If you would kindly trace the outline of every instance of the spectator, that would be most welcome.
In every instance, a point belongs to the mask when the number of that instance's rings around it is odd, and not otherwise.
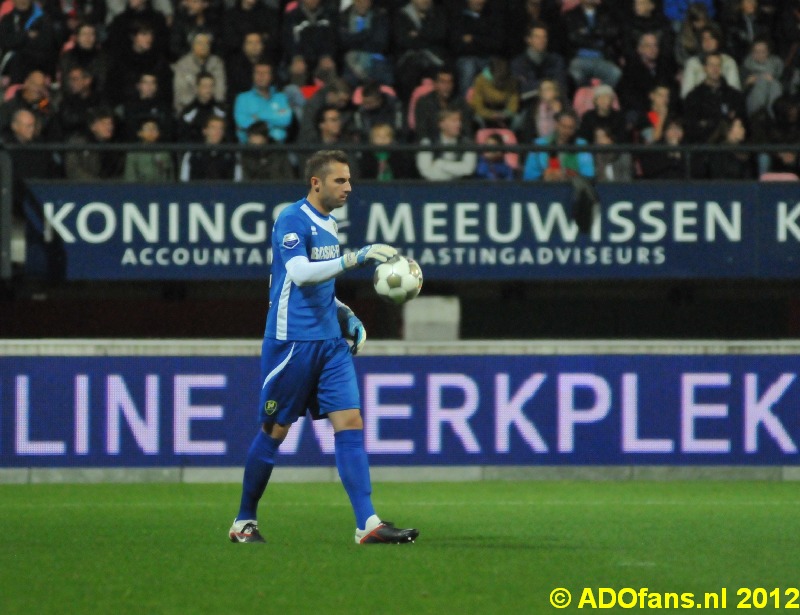
[[[714,0],[664,0],[664,14],[672,23],[674,28],[678,28],[686,19],[690,19],[696,15],[692,12],[702,10],[709,18],[713,18],[715,14]]]
[[[41,71],[35,70],[26,76],[22,85],[11,99],[0,104],[0,130],[4,130],[10,126],[12,116],[20,108],[29,109],[37,118],[37,132],[36,137],[48,142],[54,142],[60,140],[60,129],[58,124],[55,106],[51,98],[47,78]]]
[[[224,63],[219,56],[211,54],[213,36],[210,32],[196,31],[193,36],[191,46],[191,51],[179,59],[173,66],[173,102],[175,113],[179,112],[193,100],[196,91],[197,75],[203,71],[213,75],[215,88],[214,97],[222,102],[226,97],[226,79]]]
[[[649,94],[650,107],[647,113],[640,117],[635,129],[638,140],[644,143],[650,143],[661,142],[663,135],[666,121],[670,114],[670,108],[671,92],[670,88],[665,85],[658,84],[652,88]]]
[[[0,64],[5,64],[4,71],[8,76],[11,83],[21,83],[30,72],[39,71],[52,79],[55,75],[56,64],[59,48],[51,18],[45,13],[40,5],[32,0],[12,0],[13,8],[0,19]]]
[[[473,87],[474,91],[470,103],[480,124],[486,127],[511,129],[520,108],[520,100],[518,82],[510,71],[508,60],[499,56],[492,56],[490,65],[479,74],[475,79]]]
[[[59,71],[62,81],[74,66],[80,66],[90,73],[95,91],[105,96],[105,84],[109,61],[106,53],[99,46],[97,36],[97,26],[91,23],[81,23],[76,29],[74,46],[62,54],[59,63]]]
[[[449,146],[470,144],[471,140],[464,136],[462,129],[462,120],[460,112],[456,110],[442,110],[439,115],[439,134],[432,140],[424,137],[420,142],[421,149],[416,153],[416,162],[417,170],[424,179],[435,181],[443,181],[469,178],[474,174],[477,162],[477,154],[473,151],[443,151],[423,149],[429,145],[438,145]]]
[[[776,47],[779,54],[784,60],[786,65],[792,67],[797,66],[800,55],[800,0],[785,0],[780,16],[775,28]]]
[[[717,24],[710,24],[702,29],[700,33],[701,49],[700,53],[688,59],[684,67],[681,82],[681,97],[685,98],[687,94],[705,79],[704,58],[711,53],[718,53],[722,61],[722,74],[727,84],[737,90],[741,90],[738,66],[732,57],[722,52],[722,30]]]
[[[619,30],[605,5],[600,4],[600,0],[580,0],[579,5],[564,14],[564,21],[568,39],[572,48],[572,59],[569,64],[568,71],[577,87],[586,86],[595,77],[614,88],[621,77],[621,70],[616,63],[617,53],[616,46],[619,36]]]
[[[207,149],[190,151],[183,155],[180,170],[180,181],[213,180],[220,180],[239,181],[242,177],[242,169],[239,157],[235,152],[218,150],[215,146],[221,145],[225,141],[226,129],[226,123],[224,119],[213,116],[209,116],[203,129],[204,142],[208,147]]]
[[[417,140],[425,138],[432,140],[436,138],[439,133],[439,113],[444,110],[457,110],[461,113],[463,134],[468,137],[472,137],[474,116],[472,109],[465,99],[456,94],[454,70],[444,66],[436,70],[433,85],[433,91],[418,98],[415,109],[415,132]]]
[[[676,147],[684,144],[684,133],[683,122],[678,116],[671,116],[664,121],[662,137],[653,143],[659,145],[672,146],[677,148],[669,151],[651,151],[643,152],[638,156],[643,179],[660,179],[664,180],[675,179],[683,179],[687,177],[687,164],[684,152]]]
[[[237,95],[234,107],[234,116],[239,142],[246,142],[246,129],[254,122],[260,120],[265,121],[269,127],[271,139],[280,143],[286,142],[287,130],[294,118],[286,96],[273,86],[273,77],[272,66],[265,61],[257,61],[254,67],[253,74],[253,89]]]
[[[503,150],[504,143],[502,137],[496,134],[490,134],[485,140],[484,145],[495,145],[498,149],[479,153],[475,174],[475,178],[486,180],[510,180],[514,179],[514,170],[505,162],[505,153]]]
[[[770,53],[769,42],[765,39],[755,39],[750,52],[741,63],[741,73],[746,99],[747,116],[752,117],[764,110],[769,116],[773,116],[773,104],[783,93],[781,78],[783,71],[783,61],[776,55]]]
[[[564,58],[570,51],[562,16],[562,0],[511,0],[508,4],[508,9],[505,16],[507,24],[503,30],[506,34],[505,38],[506,52],[511,58],[524,52],[530,25],[535,23],[544,24],[548,30],[549,50]]]
[[[297,155],[298,163],[296,168],[305,169],[306,160],[318,149],[332,149],[341,144],[343,135],[341,111],[334,105],[324,105],[316,111],[314,118],[315,132],[302,134],[298,138],[298,145],[309,146]],[[355,173],[357,166],[351,165],[351,174]],[[304,118],[309,117],[304,113]]]
[[[277,180],[288,181],[295,177],[293,168],[287,155],[283,151],[269,150],[263,148],[274,143],[269,136],[269,128],[264,121],[256,121],[247,128],[247,143],[250,147],[241,154],[243,179],[248,180]]]
[[[384,8],[373,6],[373,0],[353,0],[352,4],[339,15],[338,35],[344,62],[343,77],[353,85],[371,80],[384,84],[392,84],[394,80],[392,66],[387,56],[390,43],[390,30],[388,14]]]
[[[677,88],[674,87],[676,70],[672,57],[668,54],[662,54],[658,36],[654,33],[644,33],[639,38],[636,48],[636,54],[627,60],[622,76],[617,89],[619,95],[621,107],[627,113],[627,121],[632,125],[637,125],[650,108],[649,94],[656,85],[667,85],[676,91],[670,94],[677,94]]]
[[[679,67],[683,67],[689,58],[701,52],[700,31],[712,23],[707,5],[701,2],[692,2],[684,11],[684,17],[679,20],[678,35],[675,42],[675,59]],[[682,3],[686,0],[677,0]]]
[[[369,135],[369,141],[374,148],[364,152],[359,162],[360,176],[366,180],[389,181],[401,179],[412,179],[418,177],[413,159],[405,152],[381,150],[380,148],[396,144],[395,133],[391,125],[386,123],[379,123],[372,126]]]
[[[555,149],[551,151],[540,151],[528,153],[523,174],[523,180],[564,181],[574,176],[579,175],[588,178],[593,178],[595,174],[592,154],[588,152],[562,151]],[[533,142],[537,145],[565,146],[574,145],[587,145],[586,140],[576,136],[578,127],[578,117],[572,110],[565,110],[558,113],[556,117],[556,129],[550,137],[539,137]]]
[[[105,180],[119,179],[122,175],[124,167],[125,157],[122,152],[92,149],[78,151],[68,151],[65,156],[65,170],[67,179],[75,181],[90,182]],[[87,125],[87,130],[72,136],[68,142],[73,145],[92,144],[109,144],[114,142],[115,132],[115,117],[112,110],[108,107],[100,107],[91,111]]]
[[[526,38],[527,50],[514,58],[511,64],[511,72],[516,76],[520,83],[521,104],[530,103],[538,94],[539,87],[543,79],[550,79],[557,82],[562,93],[567,91],[567,78],[564,60],[560,54],[548,51],[548,28],[543,22],[534,22],[529,27]]]
[[[708,179],[727,179],[731,180],[744,179],[752,179],[756,177],[756,170],[752,155],[747,152],[728,149],[721,151],[715,151],[708,154]],[[717,134],[711,137],[711,142],[731,147],[740,145],[745,142],[747,134],[743,120],[738,117],[731,119],[723,119],[719,124]]]
[[[594,108],[586,111],[580,119],[580,127],[577,135],[588,142],[595,142],[596,128],[603,125],[611,134],[613,141],[617,143],[629,141],[629,133],[624,114],[621,110],[614,109],[613,104],[616,97],[613,88],[604,84],[595,87],[593,94]]]
[[[121,106],[121,115],[125,126],[121,136],[125,141],[138,141],[138,133],[142,120],[146,118],[154,119],[158,122],[161,136],[166,140],[172,140],[174,133],[174,123],[172,111],[169,105],[159,94],[161,86],[156,75],[145,72],[140,75],[136,88],[136,94]]]
[[[630,152],[608,151],[599,151],[594,154],[594,165],[597,181],[602,182],[630,182],[633,178],[633,161]],[[611,146],[617,143],[614,133],[607,125],[599,124],[595,126],[593,142],[599,146]]]
[[[561,91],[557,82],[546,78],[540,83],[539,93],[521,119],[518,134],[520,142],[530,142],[539,137],[548,137],[554,132],[556,124],[556,117],[560,112],[569,108],[568,104]]]
[[[401,102],[396,97],[382,90],[380,84],[374,81],[369,81],[362,87],[362,100],[353,116],[353,128],[355,140],[365,143],[369,141],[369,137],[372,127],[377,124],[389,124],[393,129],[395,136],[404,137],[404,122]]]
[[[223,28],[222,51],[223,57],[230,57],[241,50],[245,37],[249,34],[255,33],[259,35],[263,44],[263,56],[274,65],[280,60],[280,41],[279,16],[277,10],[262,0],[235,0],[235,4],[225,10],[223,18]]]
[[[105,24],[108,25],[120,14],[126,10],[127,6],[126,0],[105,0]],[[152,8],[162,14],[165,20],[167,27],[170,27],[173,22],[174,16],[174,9],[172,0],[152,0]]]
[[[687,119],[686,132],[687,140],[692,143],[707,143],[716,130],[721,120],[725,118],[745,117],[746,109],[743,95],[736,89],[729,86],[722,75],[722,59],[719,53],[709,53],[705,58],[705,80],[688,94],[684,103],[684,112]]]
[[[760,12],[758,0],[739,0],[730,2],[734,7],[729,18],[725,20],[725,38],[727,42],[727,50],[737,63],[741,64],[751,50],[754,43],[758,40],[765,40],[771,43],[771,24],[765,15]]]
[[[211,35],[210,42],[215,44],[220,34],[220,29],[218,20],[211,8],[208,0],[180,0],[170,31],[170,60],[174,61],[191,52],[195,35],[202,32]],[[208,54],[213,51],[209,47]]]
[[[502,37],[497,34],[502,31],[503,17],[497,4],[488,4],[486,0],[456,0],[449,19],[450,26],[449,43],[450,54],[456,59],[456,67],[462,96],[466,94],[467,90],[473,83],[477,75],[489,66],[490,56],[502,54],[504,48]]]
[[[123,177],[126,182],[170,182],[175,180],[175,167],[171,153],[166,151],[128,151],[126,156]],[[141,144],[150,146],[160,141],[160,132],[158,121],[153,118],[142,118],[137,135]]]
[[[331,106],[339,110],[342,134],[346,134],[352,131],[354,108],[351,101],[352,91],[348,83],[343,78],[335,78],[320,89],[307,101],[303,108],[297,141],[303,142],[314,142],[318,133],[318,122],[320,110],[324,107]]]
[[[105,46],[113,61],[123,59],[130,54],[130,40],[139,32],[150,31],[151,39],[147,50],[152,50],[154,54],[166,60],[169,52],[170,36],[170,31],[164,14],[151,6],[150,0],[127,0],[127,5],[124,11],[115,16],[108,26]]]
[[[107,96],[113,104],[123,104],[128,100],[136,96],[137,84],[144,73],[155,75],[158,83],[161,88],[159,92],[160,97],[170,104],[172,89],[172,72],[166,57],[154,44],[154,33],[151,27],[143,22],[133,23],[131,35],[128,37],[129,45],[114,61],[110,68],[107,78]],[[142,0],[128,0],[132,2],[138,2]]]
[[[286,74],[306,71],[312,73],[319,68],[330,71],[336,71],[337,44],[336,31],[336,14],[320,0],[298,0],[297,6],[283,15],[282,36],[283,70]]]
[[[672,52],[674,48],[674,37],[671,23],[662,12],[658,9],[654,0],[628,0],[629,5],[632,5],[632,14],[626,18],[623,33],[623,42],[622,53],[624,58],[631,58],[636,56],[639,43],[642,35],[646,33],[655,34],[659,48],[665,52],[664,56],[672,59]]]
[[[262,35],[256,32],[252,32],[245,35],[240,50],[226,59],[227,99],[229,105],[233,103],[237,95],[251,89],[253,84],[253,75],[255,64],[260,61],[270,62],[264,53],[265,49]]]
[[[9,126],[0,135],[0,141],[6,144],[31,147],[15,149],[10,152],[13,173],[12,182],[12,206],[14,215],[20,218],[24,217],[24,201],[27,190],[26,181],[30,179],[51,179],[57,176],[57,167],[51,153],[44,149],[37,149],[36,146],[42,143],[38,135],[39,131],[37,116],[29,110],[24,108],[19,108],[12,115]]]
[[[224,103],[214,99],[215,85],[214,76],[209,73],[201,72],[196,79],[195,98],[182,109],[178,118],[177,139],[182,142],[203,142],[203,136],[202,131],[209,117],[214,116],[226,120],[226,126],[232,126],[230,114]]]
[[[410,0],[410,2],[395,12],[393,23],[393,37],[395,53],[395,85],[401,99],[407,102],[412,91],[420,82],[422,78],[431,75],[435,69],[444,65],[448,59],[448,28],[447,17],[443,9],[429,0]]]
[[[85,68],[79,65],[75,65],[63,77],[62,87],[65,92],[58,106],[57,115],[60,133],[67,138],[76,133],[84,130],[88,119],[90,110],[99,106],[107,106],[107,101],[94,89],[93,75]]]

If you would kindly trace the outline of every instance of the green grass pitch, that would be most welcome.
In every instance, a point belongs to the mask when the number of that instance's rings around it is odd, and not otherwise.
[[[800,490],[796,484],[759,482],[537,482],[383,483],[374,486],[374,502],[384,517],[422,530],[414,545],[361,547],[353,544],[353,519],[344,491],[336,484],[272,484],[261,504],[260,521],[267,545],[233,545],[226,534],[238,506],[238,485],[0,485],[0,614],[294,614],[522,614],[585,612],[576,606],[583,587],[648,588],[650,592],[728,592],[728,611],[738,611],[738,588],[780,589],[781,604],[791,600],[785,590],[800,586]],[[557,586],[573,593],[573,603],[559,612],[549,604],[549,594]],[[601,612],[640,612],[647,609],[615,607]],[[771,602],[757,612],[781,612]]]

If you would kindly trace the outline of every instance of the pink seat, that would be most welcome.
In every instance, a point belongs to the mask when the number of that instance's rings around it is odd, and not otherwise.
[[[516,145],[518,142],[515,134],[512,130],[504,128],[483,128],[476,131],[475,136],[475,140],[477,144],[484,144],[490,135],[496,135],[500,136],[504,143],[510,145]],[[507,152],[505,155],[505,161],[513,170],[519,170],[519,154],[515,152]]]
[[[759,180],[762,181],[796,181],[800,180],[797,174],[789,172],[765,172],[760,175]]]
[[[360,105],[363,99],[363,86],[358,86],[354,91],[352,96],[352,100],[353,104]],[[385,85],[381,85],[380,89],[383,93],[396,98],[397,95],[395,90],[391,86]]]
[[[429,78],[425,78],[421,82],[413,91],[409,99],[409,103],[407,121],[408,126],[412,130],[416,130],[416,121],[415,112],[418,99],[434,90],[434,84],[433,80]]]
[[[4,101],[8,101],[12,100],[15,96],[17,92],[22,86],[23,84],[19,83],[17,84],[13,84],[7,87],[4,93]]]

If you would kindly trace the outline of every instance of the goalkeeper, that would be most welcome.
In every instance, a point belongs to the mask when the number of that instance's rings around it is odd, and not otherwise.
[[[272,473],[277,451],[293,423],[309,409],[314,418],[328,418],[335,432],[335,459],[341,481],[351,501],[356,520],[355,543],[412,543],[419,533],[417,529],[401,529],[377,516],[372,504],[369,467],[364,441],[359,392],[352,358],[362,347],[366,339],[364,327],[352,311],[335,297],[335,278],[345,271],[365,265],[386,262],[398,252],[386,244],[367,245],[354,253],[341,255],[336,221],[331,212],[345,205],[351,190],[348,156],[340,150],[318,151],[306,161],[305,176],[310,185],[308,196],[287,207],[277,218],[272,233],[273,260],[271,273],[270,302],[262,348],[261,367],[262,386],[259,401],[259,418],[261,428],[250,446],[245,463],[240,509],[229,532],[231,542],[266,542],[258,530],[257,507]],[[351,347],[343,336],[353,339]]]

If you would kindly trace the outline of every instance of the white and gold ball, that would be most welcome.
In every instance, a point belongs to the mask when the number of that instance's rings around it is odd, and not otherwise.
[[[397,255],[388,261],[377,266],[374,273],[373,282],[376,291],[380,297],[391,303],[399,305],[415,298],[421,290],[423,282],[423,275],[417,262],[402,255]]]

